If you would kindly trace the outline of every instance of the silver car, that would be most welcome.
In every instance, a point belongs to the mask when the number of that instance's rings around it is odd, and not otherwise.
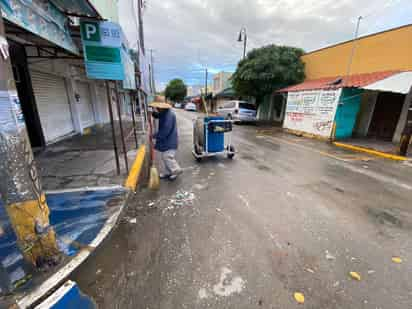
[[[223,116],[226,119],[230,119],[236,122],[252,122],[256,121],[257,112],[256,109],[256,105],[253,104],[246,101],[232,100],[230,101],[226,101],[220,106],[218,108],[217,112],[219,116]]]
[[[185,105],[185,110],[188,111],[197,111],[197,107],[196,104],[190,102]]]

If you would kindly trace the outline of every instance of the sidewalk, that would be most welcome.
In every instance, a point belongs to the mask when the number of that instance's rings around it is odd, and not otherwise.
[[[127,174],[125,167],[119,126],[117,122],[115,126],[116,134],[117,148],[119,152],[119,158],[121,170],[121,174],[117,175],[111,128],[110,124],[106,124],[101,128],[93,128],[89,135],[77,135],[47,147],[45,151],[36,154],[35,157],[38,169],[41,176],[44,190],[52,190],[70,188],[93,187],[97,186],[122,185]],[[131,121],[123,121],[124,132],[126,141],[126,149],[128,156],[128,163],[130,169],[136,154],[136,144],[133,132],[133,126]],[[138,136],[138,145],[143,144],[145,136]]]
[[[120,175],[117,174],[111,127],[110,124],[94,128],[86,135],[77,135],[47,147],[44,151],[35,154],[35,159],[50,211],[50,223],[56,234],[57,242],[61,256],[55,264],[47,266],[40,271],[32,269],[24,259],[22,253],[17,244],[16,236],[5,212],[4,207],[0,207],[0,231],[4,237],[0,237],[0,263],[3,279],[8,279],[3,283],[12,293],[8,297],[0,297],[0,309],[16,303],[18,307],[25,308],[37,303],[53,289],[61,285],[70,273],[86,260],[108,235],[116,225],[126,203],[130,192],[134,191],[144,162],[145,152],[145,136],[141,134],[136,142],[133,132],[132,122],[123,120],[129,171],[125,167],[119,124],[115,126],[117,146],[121,170]],[[0,289],[5,287],[0,284]]]

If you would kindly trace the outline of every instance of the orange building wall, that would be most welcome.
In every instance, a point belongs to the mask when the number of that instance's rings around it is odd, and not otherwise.
[[[361,38],[357,42],[356,48],[350,72],[350,74],[366,73],[391,70],[412,70],[412,24],[404,27]],[[306,66],[306,80],[324,77],[328,77],[346,75],[351,51],[354,42],[348,42],[303,55],[302,59]]]

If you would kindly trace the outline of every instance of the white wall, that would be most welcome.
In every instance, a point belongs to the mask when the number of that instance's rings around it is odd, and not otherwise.
[[[319,90],[295,92],[289,92],[287,100],[286,114],[283,126],[285,128],[308,133],[324,137],[330,137],[337,108],[341,93],[341,89],[336,90]]]

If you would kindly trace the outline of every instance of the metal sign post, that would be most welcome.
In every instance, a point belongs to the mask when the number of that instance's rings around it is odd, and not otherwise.
[[[108,81],[105,81],[106,85],[108,101],[108,105],[110,118],[112,133],[113,146],[114,148],[116,165],[117,175],[120,175],[120,167],[118,150],[116,140],[116,134],[114,125],[114,121],[112,105],[112,99],[110,85]]]
[[[134,95],[132,95],[131,100],[132,119],[133,125],[133,131],[135,140],[136,148],[137,149],[139,145],[138,144],[137,130],[136,125],[135,113],[136,109],[136,96]]]
[[[118,89],[117,82],[115,82],[116,101],[116,102],[119,120],[120,131],[122,142],[122,146],[124,155],[125,165],[127,172],[129,172],[128,162],[126,146],[123,128],[123,126],[121,114],[120,102],[119,93]]]

